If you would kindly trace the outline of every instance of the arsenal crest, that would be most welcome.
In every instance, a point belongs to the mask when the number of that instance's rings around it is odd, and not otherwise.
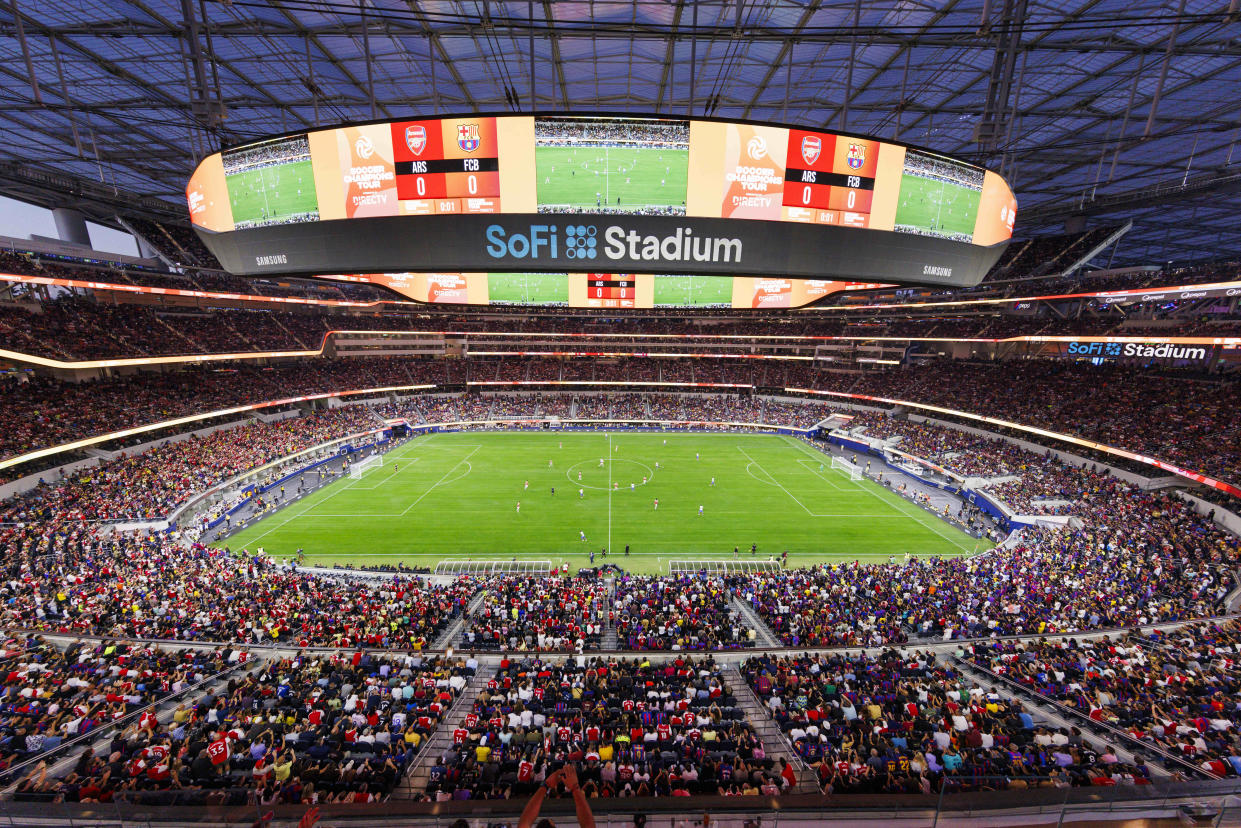
[[[405,141],[410,151],[416,155],[420,155],[426,146],[427,140],[425,127],[421,125],[414,125],[406,128],[405,133]]]
[[[866,164],[866,148],[865,144],[851,143],[848,146],[848,151],[846,161],[849,167],[853,169],[860,169]]]
[[[818,136],[804,136],[801,143],[801,154],[806,164],[812,165],[817,161],[820,156],[822,147],[821,140]]]
[[[479,127],[477,124],[460,124],[457,129],[457,138],[458,144],[462,151],[467,152],[474,152],[480,145],[481,141]]]

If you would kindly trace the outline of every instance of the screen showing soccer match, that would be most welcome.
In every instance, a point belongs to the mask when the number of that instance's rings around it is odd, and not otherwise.
[[[883,281],[961,284],[980,278],[982,256],[956,246],[995,248],[1011,238],[1017,202],[1001,176],[957,159],[872,138],[760,123],[640,117],[472,115],[343,126],[265,140],[229,149],[203,160],[186,187],[190,214],[205,241],[235,273],[331,271],[336,262],[399,273],[413,265],[557,271],[583,258],[587,267],[688,273],[752,273],[791,278],[839,277]],[[412,223],[414,217],[455,217],[455,222]],[[359,221],[352,229],[327,222]],[[841,230],[884,231],[844,235]],[[637,290],[637,284],[605,287]]]
[[[683,274],[553,273],[494,273],[410,273],[329,275],[322,279],[381,285],[415,301],[436,304],[550,306],[609,309],[690,308],[723,308],[744,309],[801,307],[838,292],[891,287],[885,284],[740,276],[726,277]]]

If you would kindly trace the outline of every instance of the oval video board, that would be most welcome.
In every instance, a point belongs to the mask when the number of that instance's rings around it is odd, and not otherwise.
[[[995,173],[942,155],[880,140],[787,126],[742,122],[608,116],[468,116],[342,126],[266,139],[212,154],[197,167],[187,186],[188,210],[201,238],[229,271],[239,274],[515,270],[535,272],[591,271],[775,276],[964,286],[976,284],[1001,254],[1012,233],[1017,203],[1007,183]]]

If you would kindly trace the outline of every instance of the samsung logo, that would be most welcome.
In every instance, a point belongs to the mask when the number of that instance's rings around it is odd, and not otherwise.
[[[950,278],[952,275],[952,268],[939,266],[925,265],[922,272],[923,276],[933,276],[945,278]]]
[[[288,263],[286,254],[273,254],[275,255],[256,256],[256,265],[261,267],[265,266],[284,265]]]

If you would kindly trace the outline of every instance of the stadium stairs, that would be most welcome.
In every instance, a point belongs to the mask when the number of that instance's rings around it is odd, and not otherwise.
[[[767,757],[778,763],[778,759],[785,759],[793,768],[798,781],[794,788],[784,792],[792,794],[816,794],[820,791],[815,773],[794,750],[791,743],[775,721],[770,711],[761,701],[742,675],[734,662],[722,667],[721,676],[728,692],[733,696],[760,740]]]
[[[408,772],[393,793],[393,799],[411,799],[427,790],[430,771],[437,761],[453,744],[453,730],[460,725],[466,715],[470,711],[479,692],[495,674],[495,667],[480,665],[474,675],[442,718],[434,731],[430,734],[409,768]]]
[[[785,646],[758,615],[751,606],[739,598],[734,597],[731,602],[735,612],[743,619],[746,624],[756,631],[756,638],[755,645],[759,648],[779,648]]]
[[[619,642],[613,618],[611,616],[612,602],[615,595],[615,577],[609,577],[604,580],[605,587],[604,602],[602,609],[603,617],[606,621],[601,638],[601,649],[606,651],[619,649]]]
[[[1123,730],[1092,719],[1078,711],[1014,681],[982,668],[964,659],[954,657],[953,664],[963,675],[985,689],[992,690],[1005,699],[1020,702],[1035,720],[1036,726],[1055,728],[1078,728],[1086,739],[1115,747],[1115,754],[1124,762],[1136,764],[1139,756],[1154,758],[1147,765],[1153,779],[1168,779],[1174,771],[1182,772],[1193,778],[1203,773],[1201,768],[1153,745],[1134,738]]]
[[[450,622],[444,630],[435,640],[431,649],[441,651],[445,651],[451,648],[456,648],[461,642],[466,617],[471,616],[480,608],[489,590],[482,588],[469,602],[465,611],[462,615]]]

